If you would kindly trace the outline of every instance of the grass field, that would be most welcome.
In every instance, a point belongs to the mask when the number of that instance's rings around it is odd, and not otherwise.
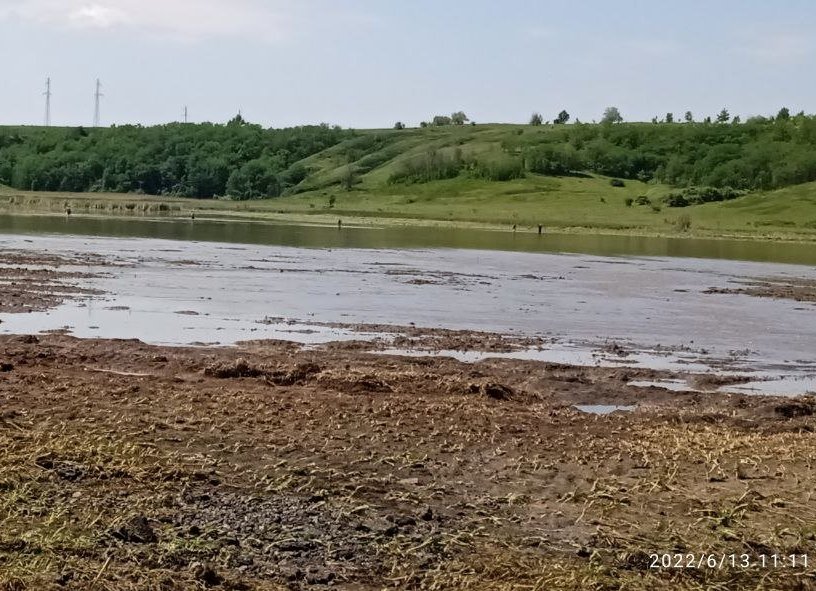
[[[765,193],[755,193],[733,201],[669,209],[660,200],[671,188],[665,185],[627,180],[624,187],[612,187],[609,178],[598,176],[547,177],[529,173],[523,178],[502,182],[479,179],[465,174],[451,179],[412,184],[388,182],[392,175],[409,161],[432,150],[441,154],[457,150],[466,157],[477,155],[482,160],[502,157],[502,142],[523,133],[544,133],[528,126],[488,125],[393,132],[372,130],[301,161],[310,174],[297,188],[297,193],[274,199],[247,201],[185,199],[128,194],[26,192],[0,187],[0,212],[64,213],[69,207],[74,215],[159,216],[191,216],[263,220],[335,223],[339,217],[349,223],[376,224],[452,224],[535,230],[540,223],[549,230],[654,235],[738,236],[804,240],[816,240],[816,182]],[[650,203],[628,206],[626,200],[647,197]]]

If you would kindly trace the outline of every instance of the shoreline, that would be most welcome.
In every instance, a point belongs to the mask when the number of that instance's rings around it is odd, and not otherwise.
[[[407,216],[397,213],[386,215],[373,210],[360,211],[324,208],[312,211],[292,207],[298,197],[289,198],[276,209],[276,199],[253,201],[223,201],[122,194],[116,194],[32,193],[0,189],[0,214],[57,217],[65,214],[66,206],[72,210],[72,216],[91,219],[189,220],[192,216],[203,221],[309,225],[335,227],[339,218],[350,227],[375,228],[399,227],[468,229],[523,234],[537,234],[537,224],[517,223],[515,231],[512,223],[505,222],[475,221],[458,218],[444,219],[420,216]],[[571,235],[627,236],[653,238],[728,240],[753,242],[770,241],[781,243],[816,243],[816,230],[788,231],[770,231],[760,228],[748,231],[741,231],[729,228],[723,230],[693,227],[686,232],[622,224],[613,224],[609,226],[565,224],[548,219],[543,214],[541,223],[547,233]],[[24,204],[15,204],[17,198],[27,200]]]

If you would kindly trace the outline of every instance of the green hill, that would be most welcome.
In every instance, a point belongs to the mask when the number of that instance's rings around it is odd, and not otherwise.
[[[762,234],[809,238],[816,230],[816,118],[802,115],[783,119],[756,119],[737,124],[700,124],[450,125],[417,129],[355,131],[319,126],[269,131],[236,119],[228,125],[173,125],[145,128],[131,126],[105,129],[0,128],[0,182],[11,187],[0,191],[9,207],[58,211],[71,203],[77,212],[112,213],[200,211],[204,215],[253,217],[290,216],[336,216],[388,220],[438,220],[525,227],[575,228],[642,233]]]

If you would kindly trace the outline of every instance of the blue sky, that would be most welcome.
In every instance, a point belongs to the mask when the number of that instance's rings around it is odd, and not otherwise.
[[[700,118],[725,108],[743,116],[772,113],[784,106],[816,113],[816,4],[811,0],[651,0],[502,0],[0,0],[0,53],[3,65],[0,98],[0,124],[43,122],[45,77],[53,78],[53,124],[89,125],[93,117],[93,86],[97,76],[103,81],[102,124],[130,122],[148,124],[179,120],[186,104],[192,120],[226,121],[240,109],[249,120],[273,127],[325,121],[351,127],[385,127],[400,119],[412,125],[435,114],[463,110],[477,122],[524,122],[534,110],[551,119],[563,108],[584,121],[598,119],[606,106],[617,105],[627,120],[647,120],[672,110],[678,116],[690,109]]]

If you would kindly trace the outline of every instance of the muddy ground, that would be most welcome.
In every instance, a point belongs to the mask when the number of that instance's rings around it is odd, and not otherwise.
[[[811,280],[785,277],[740,282],[742,287],[726,288],[711,288],[705,292],[711,294],[742,294],[756,297],[793,300],[799,302],[816,302],[816,282]]]
[[[4,250],[0,259],[0,313],[22,313],[46,310],[54,307],[69,299],[85,295],[100,295],[97,291],[82,287],[77,283],[95,276],[76,269],[85,266],[100,266],[108,264],[102,257],[83,255],[76,255],[72,257],[38,253],[34,254]]]
[[[53,335],[0,337],[0,591],[45,590],[304,589],[455,589],[492,590],[573,589],[816,589],[816,435],[816,401],[633,388],[627,382],[682,376],[645,370],[570,367],[507,359],[465,364],[451,359],[394,357],[369,353],[372,343],[340,343],[308,349],[287,342],[254,342],[231,348],[168,348],[131,341],[82,340]],[[0,312],[43,310],[83,293],[84,266],[103,267],[103,259],[35,255],[5,251],[0,271]],[[427,331],[408,327],[396,346],[499,351],[543,344],[465,331]],[[751,556],[798,555],[796,566],[766,557],[766,566],[654,569],[651,553]],[[573,404],[635,405],[635,412],[598,416],[578,412]]]
[[[367,353],[353,343],[308,350],[283,342],[252,343],[229,349],[162,348],[131,341],[94,341],[53,335],[0,339],[0,589],[449,589],[814,589],[816,553],[816,401],[692,393],[627,387],[629,379],[662,377],[649,371],[571,367],[497,359],[469,365],[446,359],[391,358]],[[651,569],[650,553],[809,554],[810,566],[783,567]],[[573,409],[572,404],[637,404],[636,412],[597,417]]]

